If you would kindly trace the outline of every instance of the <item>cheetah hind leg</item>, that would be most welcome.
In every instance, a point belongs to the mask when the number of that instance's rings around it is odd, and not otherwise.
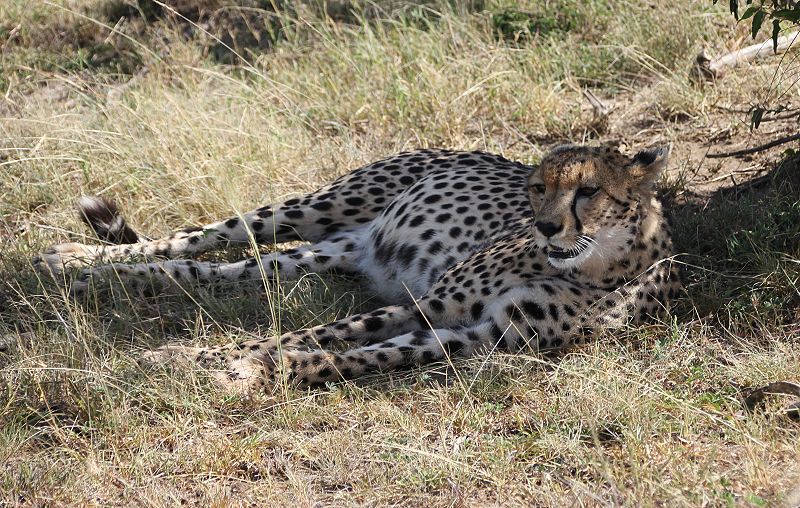
[[[332,234],[355,230],[373,219],[402,191],[423,176],[425,167],[411,160],[431,158],[437,154],[418,155],[403,154],[395,157],[364,166],[311,193],[257,209],[202,226],[181,230],[159,239],[149,240],[129,227],[114,203],[103,198],[85,197],[79,200],[78,206],[81,217],[107,245],[90,245],[71,243],[52,246],[33,259],[34,267],[46,273],[58,274],[71,267],[86,267],[98,262],[108,263],[134,256],[165,258],[180,257],[226,247],[231,244],[247,245],[254,241],[260,244],[272,244],[300,240],[316,242],[326,239]]]
[[[365,199],[344,198],[360,206],[351,206],[332,194],[318,191],[303,198],[291,199],[279,204],[265,206],[236,217],[232,217],[200,227],[185,229],[159,239],[150,240],[130,228],[114,203],[102,198],[82,197],[78,204],[80,216],[105,243],[97,245],[66,243],[52,246],[33,258],[34,267],[45,273],[61,274],[67,268],[87,267],[99,263],[109,263],[134,256],[165,259],[179,258],[233,245],[272,244],[301,240],[317,242],[327,239],[336,234],[355,230],[376,216],[382,207],[370,207]]]
[[[296,280],[308,273],[322,273],[337,270],[344,273],[358,272],[356,260],[360,255],[363,239],[359,232],[335,234],[329,240],[286,250],[268,253],[256,258],[250,258],[230,263],[205,262],[190,260],[168,260],[157,262],[130,264],[108,264],[85,269],[71,284],[70,293],[73,298],[81,299],[87,297],[93,282],[117,280],[130,287],[162,287],[174,285],[221,282],[258,281],[264,278],[285,281]]]

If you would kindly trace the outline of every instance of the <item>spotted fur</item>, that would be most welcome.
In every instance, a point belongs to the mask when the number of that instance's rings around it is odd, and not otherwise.
[[[669,231],[654,186],[667,160],[667,149],[646,150],[630,158],[609,147],[557,147],[536,168],[486,153],[427,150],[400,154],[355,170],[316,192],[195,229],[180,231],[162,239],[115,245],[66,244],[53,247],[34,261],[43,269],[53,271],[93,263],[72,286],[75,293],[86,292],[89,279],[122,278],[126,283],[238,280],[277,276],[283,280],[334,269],[362,274],[371,284],[374,291],[392,305],[325,325],[239,344],[204,348],[166,346],[146,355],[152,361],[179,359],[227,367],[217,375],[221,383],[249,390],[264,388],[281,376],[298,385],[314,385],[407,366],[436,362],[450,356],[468,356],[493,350],[552,349],[586,342],[597,330],[645,320],[667,307],[679,288]],[[253,241],[270,244],[304,239],[307,245],[233,263],[212,263],[183,259],[165,259]],[[152,259],[136,264],[107,264],[135,254]]]

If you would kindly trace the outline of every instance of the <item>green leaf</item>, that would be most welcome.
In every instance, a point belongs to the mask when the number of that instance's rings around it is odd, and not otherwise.
[[[750,126],[751,130],[757,129],[761,123],[765,109],[760,107],[754,107],[752,111]]]
[[[762,10],[758,10],[753,19],[752,24],[752,38],[755,39],[759,31],[766,16],[766,12]]]
[[[730,11],[734,16],[737,21],[739,19],[738,10],[738,0],[729,0],[729,4]]]
[[[796,24],[800,19],[800,7],[796,7],[791,9],[784,9],[776,10],[772,13],[772,17],[776,19],[790,21]]]
[[[741,17],[740,20],[745,20],[749,18],[755,14],[755,13],[760,11],[761,9],[759,5],[759,7],[755,6],[750,6],[752,7],[748,7]]]
[[[772,19],[773,27],[772,34],[773,46],[773,50],[776,55],[777,53],[778,37],[781,29],[780,24],[780,20],[776,19]]]

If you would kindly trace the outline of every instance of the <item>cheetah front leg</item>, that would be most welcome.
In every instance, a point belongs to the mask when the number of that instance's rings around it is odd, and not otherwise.
[[[300,386],[315,386],[334,381],[357,378],[371,372],[383,372],[410,366],[419,366],[451,358],[466,357],[495,350],[511,352],[525,349],[535,351],[559,349],[583,342],[599,327],[618,326],[631,304],[629,296],[623,293],[584,289],[564,280],[542,278],[511,289],[470,317],[472,324],[463,320],[454,323],[451,316],[464,315],[462,307],[443,308],[427,299],[419,300],[426,310],[425,316],[417,315],[412,320],[411,307],[398,307],[390,327],[374,327],[383,333],[363,334],[373,337],[384,336],[382,340],[367,341],[358,347],[342,351],[333,351],[326,348],[332,341],[337,329],[348,329],[351,322],[365,323],[364,316],[355,316],[347,320],[284,336],[280,347],[273,341],[268,348],[257,341],[229,356],[225,375],[217,375],[217,382],[227,389],[242,385],[252,389],[260,389],[281,380]],[[412,331],[400,325],[402,319],[414,323]],[[297,348],[315,344],[315,348],[309,350]],[[362,331],[370,329],[369,325],[363,326]]]
[[[473,327],[443,328],[415,331],[373,344],[341,352],[321,350],[286,350],[275,353],[262,360],[263,368],[248,373],[238,372],[226,380],[221,377],[218,381],[227,388],[237,379],[248,379],[248,385],[257,388],[279,381],[282,375],[287,382],[300,387],[315,387],[330,382],[357,378],[372,373],[389,371],[407,367],[424,365],[449,359],[470,357],[482,350],[491,350],[502,338],[502,333],[498,336],[491,323],[487,322]],[[262,382],[247,376],[266,376]]]
[[[486,323],[479,326],[467,328],[420,330],[404,334],[368,345],[340,352],[318,349],[309,350],[291,349],[291,342],[282,347],[278,345],[281,339],[272,339],[268,348],[264,348],[265,342],[258,343],[258,351],[254,352],[247,347],[226,347],[227,367],[211,371],[215,382],[225,391],[242,393],[255,392],[281,385],[282,381],[301,388],[318,386],[330,382],[360,377],[370,373],[393,370],[409,366],[426,364],[452,358],[473,356],[480,349],[491,349],[498,340],[490,324]],[[149,354],[145,359],[151,362],[179,358],[182,363],[190,359],[209,366],[222,356],[220,350],[168,346]]]
[[[301,347],[324,348],[330,346],[335,342],[358,343],[378,342],[405,332],[424,329],[428,322],[423,309],[417,304],[387,306],[368,312],[355,315],[323,325],[286,333],[277,337],[259,338],[236,344],[205,348],[167,345],[145,354],[144,359],[152,363],[163,363],[177,358],[179,362],[191,362],[208,366],[220,361],[227,362],[237,361],[249,355],[264,356],[274,354],[282,349],[296,349]]]
[[[389,306],[353,316],[327,324],[268,338],[250,340],[242,343],[203,348],[178,345],[167,345],[143,354],[142,361],[153,364],[175,363],[179,365],[196,364],[227,373],[224,379],[216,376],[222,385],[228,386],[232,381],[243,386],[263,385],[271,376],[273,360],[266,361],[285,351],[301,348],[326,348],[337,342],[361,344],[377,343],[400,334],[425,329],[430,325],[425,312],[431,312],[423,300],[414,304]],[[260,380],[253,377],[261,376]]]

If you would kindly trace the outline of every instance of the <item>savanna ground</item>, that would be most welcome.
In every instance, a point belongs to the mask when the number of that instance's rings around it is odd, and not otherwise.
[[[511,2],[310,2],[181,0],[171,3],[179,14],[150,1],[92,0],[6,0],[0,4],[0,243],[0,506],[112,505],[381,506],[789,506],[800,501],[800,426],[781,414],[780,399],[755,414],[742,413],[742,398],[752,388],[771,381],[800,379],[800,170],[791,145],[743,158],[707,159],[705,153],[754,145],[796,131],[796,120],[769,116],[757,131],[749,131],[747,109],[757,103],[797,107],[796,53],[737,69],[715,83],[693,84],[688,78],[690,63],[703,46],[718,55],[749,43],[748,32],[712,1],[578,0]],[[686,288],[681,305],[660,323],[615,333],[588,347],[555,355],[501,355],[420,369],[309,392],[281,388],[275,394],[246,397],[221,394],[202,371],[155,369],[136,363],[140,351],[170,342],[217,344],[318,324],[379,303],[354,280],[311,274],[297,284],[174,289],[155,296],[129,293],[117,284],[105,285],[88,305],[73,303],[64,291],[71,276],[55,281],[32,271],[30,257],[50,244],[84,238],[73,204],[81,193],[117,197],[133,224],[150,236],[209,221],[313,189],[352,168],[400,150],[424,147],[483,149],[534,164],[554,143],[621,140],[634,148],[672,141],[673,157],[662,187],[673,214]],[[596,119],[582,94],[586,87],[613,109],[607,120]]]

